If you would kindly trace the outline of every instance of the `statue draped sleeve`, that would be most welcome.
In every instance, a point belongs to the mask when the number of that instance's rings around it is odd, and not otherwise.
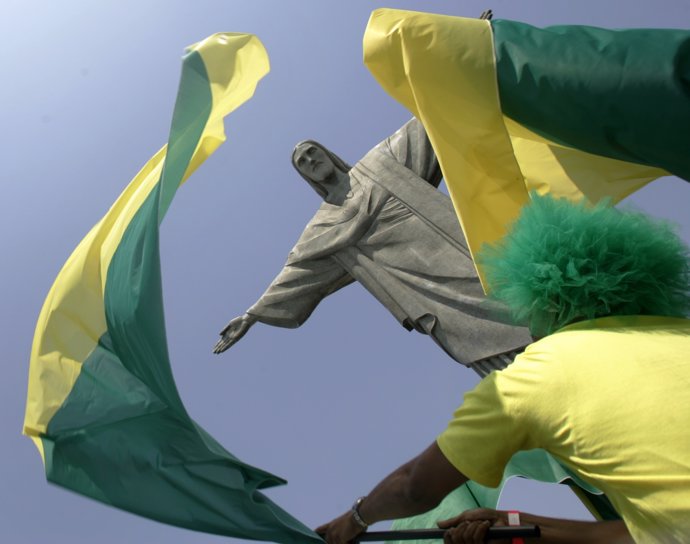
[[[382,153],[389,156],[420,178],[437,188],[442,180],[442,175],[439,163],[422,123],[415,118],[413,118],[391,136],[376,146],[360,163],[364,164],[373,161],[376,153]]]
[[[261,322],[271,325],[289,328],[299,327],[311,314],[320,301],[325,297],[350,283],[354,280],[339,263],[327,256],[317,259],[307,259],[294,262],[289,260],[258,301],[247,311]]]

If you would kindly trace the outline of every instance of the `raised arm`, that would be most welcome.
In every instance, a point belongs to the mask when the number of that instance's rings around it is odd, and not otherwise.
[[[365,530],[366,526],[380,521],[407,517],[425,512],[437,506],[449,492],[466,482],[467,478],[449,462],[434,442],[422,453],[393,472],[379,483],[357,506],[357,515],[349,511],[328,523],[317,528],[316,532],[322,535],[327,544],[344,544]],[[357,516],[365,525],[358,523]]]

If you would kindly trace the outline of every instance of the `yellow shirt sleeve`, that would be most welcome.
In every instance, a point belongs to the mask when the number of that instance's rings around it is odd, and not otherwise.
[[[552,372],[549,364],[544,362],[540,356],[530,357],[526,352],[505,370],[492,373],[481,381],[475,389],[467,393],[463,403],[456,411],[446,430],[437,439],[437,443],[442,452],[454,467],[470,479],[493,488],[501,482],[505,466],[517,451],[543,447],[542,441],[537,434],[542,434],[541,416],[544,412],[542,404],[544,388],[552,388],[551,379]]]

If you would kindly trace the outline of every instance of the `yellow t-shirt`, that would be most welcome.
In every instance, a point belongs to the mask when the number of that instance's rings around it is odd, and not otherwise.
[[[533,344],[505,370],[492,373],[468,394],[447,428],[438,438],[439,447],[452,464],[467,477],[487,486],[497,486],[505,466],[516,451],[543,448],[572,468],[581,477],[606,493],[626,523],[636,542],[690,542],[690,320],[647,316],[604,318],[573,324]]]

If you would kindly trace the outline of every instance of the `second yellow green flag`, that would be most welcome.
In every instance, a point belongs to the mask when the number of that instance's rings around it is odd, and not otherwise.
[[[476,255],[483,244],[498,241],[526,202],[530,190],[576,199],[583,196],[594,202],[606,196],[618,201],[650,181],[670,173],[690,181],[690,162],[687,151],[690,140],[690,31],[649,29],[613,30],[573,25],[542,29],[512,21],[490,21],[380,8],[372,13],[364,38],[364,62],[382,87],[423,122],[440,161],[444,177],[472,254]]]

